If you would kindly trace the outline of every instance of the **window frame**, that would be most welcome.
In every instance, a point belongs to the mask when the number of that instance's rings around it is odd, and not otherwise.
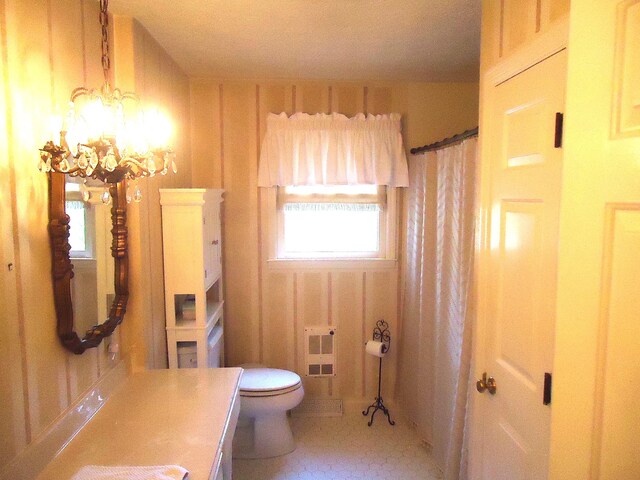
[[[373,255],[368,252],[357,253],[349,252],[333,254],[329,251],[325,254],[309,255],[308,253],[290,254],[285,251],[284,232],[284,203],[291,203],[291,199],[299,199],[304,202],[311,203],[342,203],[348,200],[354,203],[372,203],[373,194],[366,194],[355,196],[335,194],[328,201],[325,195],[311,194],[300,198],[294,194],[285,194],[283,187],[270,187],[267,203],[269,214],[269,224],[266,230],[270,230],[267,261],[277,264],[303,264],[311,262],[340,263],[347,265],[369,261],[377,264],[382,261],[396,261],[397,213],[397,192],[395,187],[381,186],[378,189],[378,199],[376,203],[380,203],[379,222],[379,248]]]
[[[94,210],[89,202],[83,201],[80,191],[70,190],[66,190],[65,195],[65,210],[66,208],[66,202],[81,202],[84,207],[84,226],[85,250],[70,250],[69,255],[71,259],[83,259],[87,260],[91,259],[95,259],[95,217]]]

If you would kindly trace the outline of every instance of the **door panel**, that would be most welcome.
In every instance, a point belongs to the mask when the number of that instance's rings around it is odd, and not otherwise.
[[[484,311],[479,311],[485,334],[480,348],[484,349],[483,368],[498,382],[495,396],[484,393],[480,414],[484,417],[483,437],[484,449],[482,473],[484,479],[545,479],[548,466],[550,407],[543,405],[544,372],[552,372],[559,210],[562,154],[554,145],[556,112],[562,112],[564,108],[566,53],[562,51],[494,88],[487,103],[489,124],[484,127],[488,156],[482,160],[490,163],[484,180],[483,190],[491,192],[483,200],[490,213],[489,248],[479,253],[486,256],[487,275],[480,277],[480,293],[488,296]]]
[[[640,309],[640,296],[637,289],[637,280],[640,276],[640,205],[609,206],[608,215],[607,242],[605,246],[605,272],[603,280],[605,285],[603,320],[604,326],[602,337],[607,339],[603,357],[603,366],[606,371],[603,379],[602,404],[601,456],[599,468],[600,479],[635,479],[640,471],[640,439],[640,408],[627,408],[638,403],[637,387],[640,382],[637,353],[640,349],[640,324],[638,320]]]

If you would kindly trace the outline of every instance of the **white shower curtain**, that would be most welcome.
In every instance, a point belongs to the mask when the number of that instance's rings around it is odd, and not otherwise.
[[[471,321],[470,316],[473,255],[475,180],[477,138],[473,137],[453,146],[411,157],[409,161],[409,186],[408,190],[406,256],[404,279],[405,283],[398,392],[403,408],[422,436],[432,447],[433,456],[441,466],[446,480],[466,479],[466,436],[465,431],[471,355]]]

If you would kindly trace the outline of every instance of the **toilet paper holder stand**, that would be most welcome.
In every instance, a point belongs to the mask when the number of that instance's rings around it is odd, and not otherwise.
[[[374,417],[378,410],[381,410],[385,415],[390,425],[395,425],[395,422],[391,418],[388,408],[384,404],[381,396],[382,362],[382,357],[379,358],[378,383],[378,391],[375,400],[366,410],[362,411],[363,416],[368,416],[372,408],[373,410],[368,424],[369,428],[373,423]],[[386,354],[389,351],[391,340],[388,323],[384,320],[378,320],[373,331],[372,339],[383,343],[382,353]]]

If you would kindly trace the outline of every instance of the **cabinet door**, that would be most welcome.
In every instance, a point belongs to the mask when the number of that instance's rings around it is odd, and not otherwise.
[[[221,237],[222,239],[220,213],[221,203],[216,203],[213,209],[212,215],[213,219],[212,226],[212,245],[213,249],[212,258],[212,267],[216,278],[220,276],[222,271],[222,254]]]
[[[220,276],[220,260],[219,249],[220,245],[219,238],[219,206],[217,202],[208,202],[205,206],[203,212],[203,230],[204,236],[203,241],[205,273],[205,284],[210,285]]]
[[[203,247],[204,269],[204,277],[205,285],[209,286],[212,282],[214,277],[213,267],[212,234],[212,228],[213,220],[210,214],[211,209],[209,205],[205,205],[203,212],[203,216],[202,220],[203,224]]]

